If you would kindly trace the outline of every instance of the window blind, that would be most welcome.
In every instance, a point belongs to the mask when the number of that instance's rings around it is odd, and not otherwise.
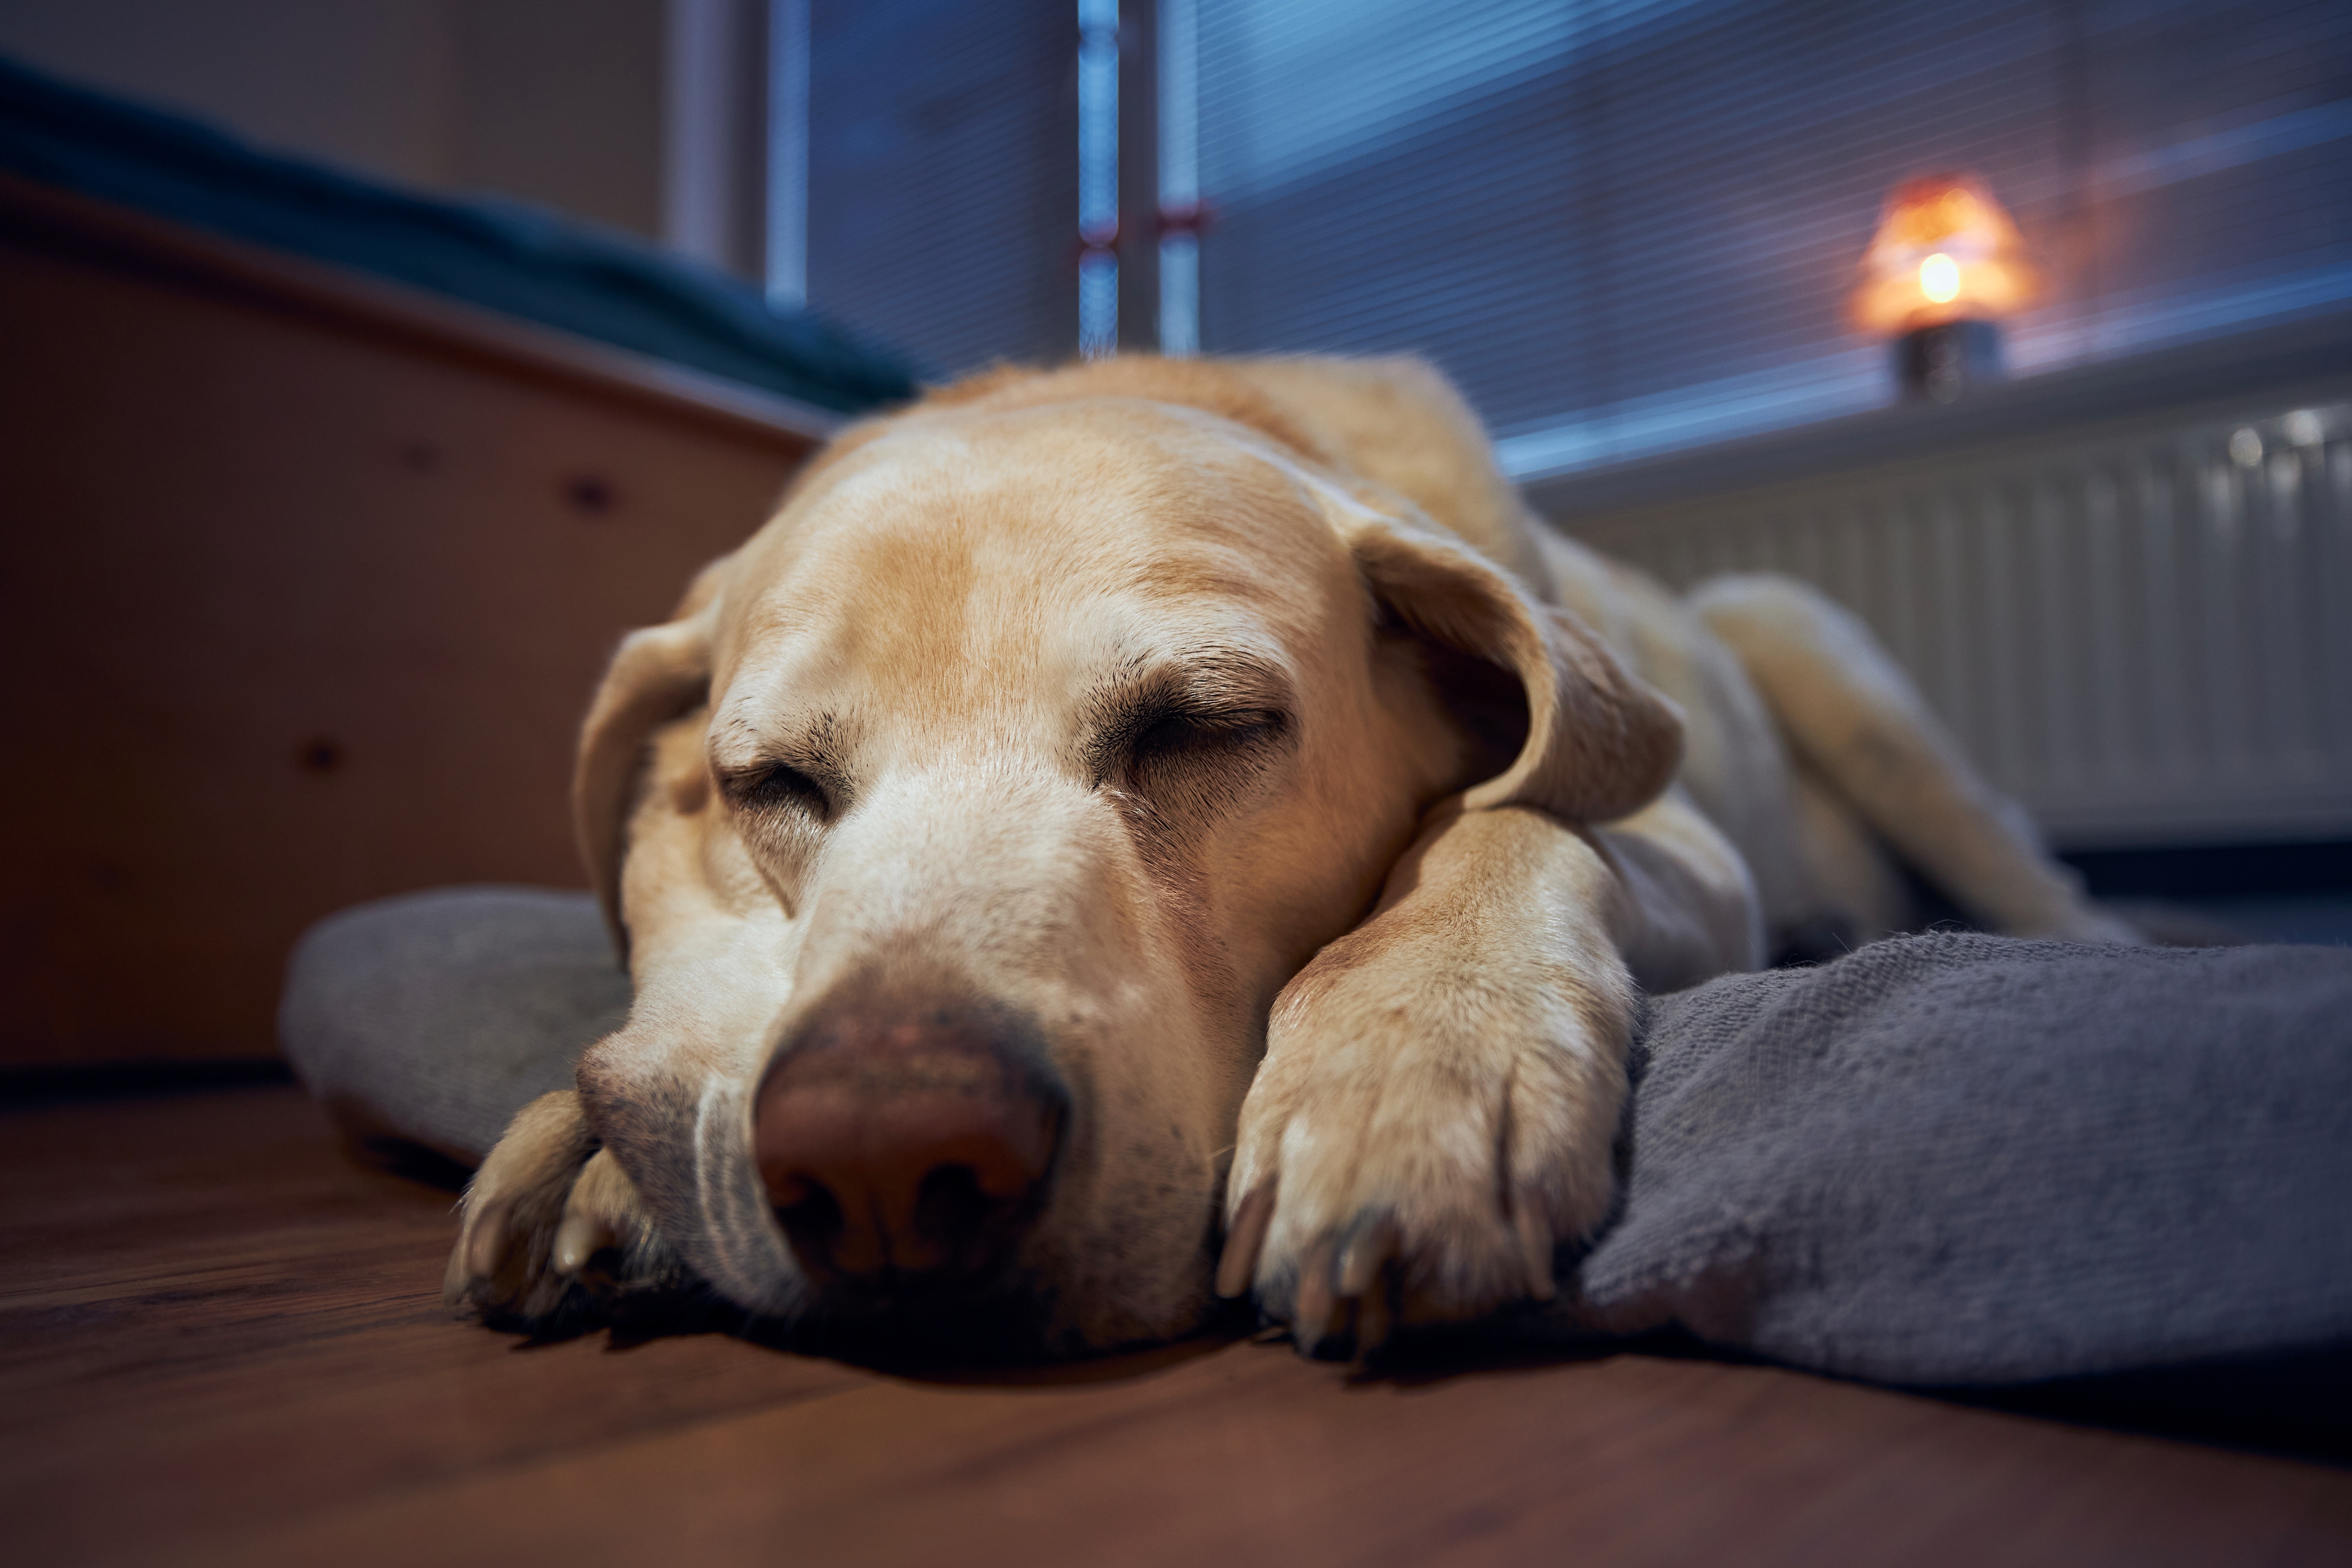
[[[1075,0],[994,0],[984,5],[958,0],[813,0],[809,13],[806,250],[808,302],[918,353],[943,373],[972,368],[997,358],[1060,359],[1076,347],[1075,238],[1077,143],[1075,76],[1078,34]]]
[[[1467,0],[1441,9],[1402,0],[1197,0],[1199,176],[1220,221],[1200,246],[1200,339],[1208,352],[1417,350],[1445,365],[1496,428],[1505,466],[1528,479],[1874,406],[1891,396],[1885,349],[1848,326],[1844,302],[1883,198],[1903,178],[1951,169],[1979,173],[2015,216],[2047,285],[2041,303],[2008,326],[2010,363],[2021,374],[2221,331],[2352,300],[2352,7],[2307,0],[1837,5],[1722,0]]]

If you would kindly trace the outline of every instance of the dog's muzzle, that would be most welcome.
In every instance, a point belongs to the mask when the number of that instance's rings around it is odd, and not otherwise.
[[[762,1185],[802,1268],[820,1289],[893,1287],[951,1293],[999,1275],[1043,1208],[1070,1110],[1066,1092],[1027,1047],[1026,1032],[983,1011],[954,1006],[866,1003],[823,1010],[795,1031],[761,1085],[754,1112],[752,1146]]]

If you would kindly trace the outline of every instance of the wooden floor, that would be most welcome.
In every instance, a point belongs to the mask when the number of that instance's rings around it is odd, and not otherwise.
[[[1197,1344],[1055,1378],[915,1380],[784,1353],[712,1333],[614,1348],[599,1337],[534,1348],[451,1319],[437,1300],[449,1195],[351,1164],[299,1090],[268,1086],[0,1110],[0,1540],[13,1563],[2352,1563],[2352,1472],[1946,1405],[1764,1368],[1633,1355],[1501,1370],[1464,1367],[1370,1381],[1247,1341]]]

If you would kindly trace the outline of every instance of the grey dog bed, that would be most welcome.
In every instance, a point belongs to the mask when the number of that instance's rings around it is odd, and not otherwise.
[[[1620,1151],[1627,1179],[1620,1215],[1580,1264],[1555,1321],[1582,1334],[1679,1330],[1707,1344],[1831,1373],[1912,1385],[1992,1387],[2316,1355],[2330,1369],[2352,1340],[2352,950],[2309,947],[2116,950],[1939,933],[1880,942],[1816,968],[1731,976],[1646,1004],[1633,1058],[1637,1087]],[[579,1051],[622,1021],[630,994],[586,895],[473,887],[388,900],[346,910],[314,927],[295,952],[280,1018],[285,1050],[301,1078],[356,1130],[473,1163],[525,1100],[568,1083]]]

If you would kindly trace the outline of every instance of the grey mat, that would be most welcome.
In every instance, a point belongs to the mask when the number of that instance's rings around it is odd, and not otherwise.
[[[2249,1355],[2352,1339],[2352,951],[2315,947],[2116,950],[1954,933],[1881,942],[1820,968],[1729,977],[1652,1002],[1642,1043],[1623,1217],[1584,1261],[1580,1286],[1595,1322],[1621,1330],[1679,1323],[1706,1341],[1841,1374],[1921,1384],[2009,1383]]]
[[[625,1021],[632,995],[592,896],[511,887],[464,887],[385,899],[342,910],[307,931],[292,955],[279,1014],[280,1044],[299,1077],[356,1134],[404,1139],[470,1167],[488,1152],[519,1108],[541,1094],[570,1086],[581,1052]]]
[[[1917,1385],[1999,1385],[2352,1345],[2352,951],[2310,947],[2111,950],[1938,934],[1883,942],[1817,969],[1729,977],[1649,1003],[1637,1048],[1622,1212],[1577,1270],[1562,1313],[1579,1328],[1627,1333],[1678,1325],[1709,1342],[1825,1372]],[[295,955],[281,1015],[284,1047],[300,1076],[359,1131],[403,1138],[464,1161],[479,1156],[521,1102],[566,1081],[579,1050],[620,1022],[628,996],[585,895],[466,888],[362,905],[314,927]]]

